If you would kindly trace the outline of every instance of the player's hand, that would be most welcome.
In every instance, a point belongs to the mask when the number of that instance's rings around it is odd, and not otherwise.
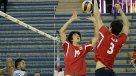
[[[121,8],[120,4],[115,4],[115,8],[119,10],[120,8],[121,10]]]
[[[97,20],[93,17],[88,17],[87,19],[90,21],[95,22]]]
[[[13,67],[13,62],[11,58],[8,58],[6,61],[6,66],[9,67]]]
[[[71,18],[73,20],[80,20],[80,17],[76,15],[78,15],[78,13],[75,9],[73,12],[73,14]]]

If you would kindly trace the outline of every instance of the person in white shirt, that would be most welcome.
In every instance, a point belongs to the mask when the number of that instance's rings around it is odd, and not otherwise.
[[[63,72],[61,67],[57,67],[54,72],[54,76],[64,76],[64,70]]]
[[[26,65],[24,60],[20,58],[15,61],[15,65],[16,71],[15,70],[13,76],[27,76],[26,71],[25,73],[26,67]]]

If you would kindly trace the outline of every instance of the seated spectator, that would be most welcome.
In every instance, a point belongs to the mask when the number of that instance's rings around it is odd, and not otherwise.
[[[0,8],[1,10],[1,5],[4,4],[4,11],[2,11],[6,13],[7,11],[7,6],[8,0],[0,0]]]
[[[15,65],[16,71],[15,70],[13,76],[27,76],[26,71],[25,73],[26,67],[26,65],[24,59],[20,58],[15,61]]]
[[[41,73],[40,72],[36,72],[35,71],[34,76],[41,76]]]
[[[58,68],[57,66],[54,72],[54,76],[64,76],[64,71],[62,71],[62,68],[58,66]]]
[[[64,76],[64,70],[63,72],[61,67],[58,73],[58,76]]]

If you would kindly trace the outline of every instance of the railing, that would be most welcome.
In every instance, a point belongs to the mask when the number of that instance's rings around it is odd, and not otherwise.
[[[120,4],[122,8],[125,13],[136,13],[136,0],[112,0],[112,3],[109,5],[112,5],[111,9],[113,10],[114,6],[114,4],[119,3]],[[100,12],[103,13],[107,13],[106,8],[107,10],[106,5],[107,7],[106,1],[109,1],[107,0],[99,0],[100,4],[99,3],[100,8]]]

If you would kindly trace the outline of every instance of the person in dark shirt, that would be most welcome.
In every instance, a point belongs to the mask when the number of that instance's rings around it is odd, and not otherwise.
[[[1,5],[4,4],[4,11],[2,11],[6,13],[7,11],[7,6],[8,0],[0,0],[0,8],[1,10]]]

